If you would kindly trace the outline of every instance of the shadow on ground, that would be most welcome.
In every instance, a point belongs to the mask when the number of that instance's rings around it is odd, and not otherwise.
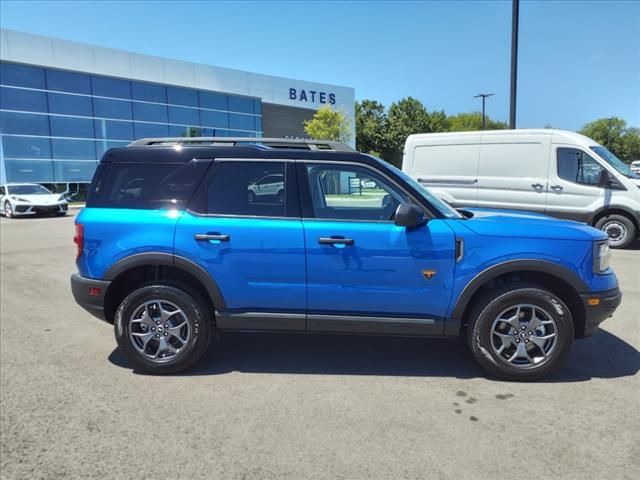
[[[227,333],[222,334],[220,343],[214,342],[209,352],[195,368],[180,375],[189,376],[224,374],[234,371],[256,373],[343,375],[414,376],[465,378],[486,377],[484,370],[478,365],[462,341],[416,338],[302,334],[255,333]],[[550,382],[572,382],[587,381],[593,378],[615,378],[635,375],[640,368],[640,352],[626,342],[604,330],[600,330],[593,337],[576,342],[565,364],[558,372],[541,381]],[[108,358],[113,364],[126,368],[132,367],[120,351],[116,348]]]

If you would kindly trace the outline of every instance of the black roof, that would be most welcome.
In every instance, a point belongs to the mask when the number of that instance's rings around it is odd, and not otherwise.
[[[106,151],[101,161],[105,163],[118,162],[185,163],[195,159],[230,158],[249,158],[257,160],[292,159],[326,160],[349,161],[374,165],[379,165],[378,161],[368,156],[355,151],[351,152],[327,150],[281,149],[275,149],[259,146],[230,146],[192,145],[180,145],[176,146],[129,147],[113,148]]]

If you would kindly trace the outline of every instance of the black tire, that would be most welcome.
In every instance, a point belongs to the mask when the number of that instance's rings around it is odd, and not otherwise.
[[[248,201],[249,203],[253,203],[255,200],[256,196],[254,192],[250,191],[248,193]]]
[[[56,216],[61,217],[65,216],[67,215],[67,211],[63,211],[65,212],[58,212],[57,211]]]
[[[3,208],[3,212],[6,218],[12,218],[13,216],[13,211],[10,202],[7,200],[4,205]]]
[[[131,362],[136,370],[146,373],[155,374],[171,374],[186,370],[194,366],[206,352],[212,336],[213,328],[213,318],[210,309],[201,297],[194,292],[189,291],[186,287],[154,284],[139,288],[125,298],[121,303],[116,312],[114,324],[115,337],[118,345],[125,355]],[[179,348],[178,352],[167,357],[154,360],[137,349],[130,338],[131,328],[130,320],[135,313],[141,309],[144,303],[153,300],[169,302],[179,308],[185,314],[176,318],[187,320],[189,335],[187,341]],[[148,343],[160,341],[153,338]],[[153,349],[153,343],[148,349]],[[159,326],[158,331],[163,327]]]
[[[473,354],[482,367],[494,376],[508,380],[523,381],[540,379],[557,370],[563,363],[570,350],[574,337],[574,325],[571,312],[561,299],[552,293],[536,285],[520,283],[504,284],[486,292],[473,307],[468,318],[467,339]],[[538,364],[518,365],[510,363],[498,353],[494,346],[497,342],[496,334],[492,333],[494,324],[502,312],[509,312],[512,307],[515,311],[516,305],[532,305],[549,315],[555,323],[555,343],[546,356],[536,346],[535,342],[519,338],[522,333],[526,336],[528,327],[523,331],[513,336],[513,343],[507,349],[504,355],[508,356],[522,342],[521,347],[529,349],[543,358]],[[511,336],[516,329],[506,332]],[[527,308],[522,308],[525,316]],[[521,323],[526,326],[526,320]]]
[[[637,239],[637,229],[633,221],[624,215],[616,214],[611,214],[601,218],[596,222],[595,227],[603,231],[609,235],[609,244],[611,248],[623,249],[628,247]]]

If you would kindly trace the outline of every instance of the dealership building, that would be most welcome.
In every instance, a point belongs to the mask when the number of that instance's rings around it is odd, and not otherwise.
[[[270,76],[208,65],[191,63],[2,29],[0,41],[0,182],[75,183],[89,182],[99,160],[106,149],[127,145],[133,140],[146,137],[188,136],[305,138],[303,121],[310,119],[318,108],[327,105],[344,111],[354,128],[354,89],[348,87]]]

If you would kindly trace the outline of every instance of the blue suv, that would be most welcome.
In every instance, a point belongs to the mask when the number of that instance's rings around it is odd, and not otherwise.
[[[591,335],[605,318],[610,317],[621,301],[617,280],[610,266],[606,233],[582,224],[524,212],[452,209],[395,167],[335,142],[214,138],[145,139],[106,152],[94,174],[86,206],[76,218],[77,272],[70,281],[76,301],[95,316],[114,324],[117,343],[137,370],[152,373],[174,373],[191,367],[205,354],[215,330],[318,332],[457,338],[465,335],[476,360],[495,377],[518,380],[538,379],[560,367],[575,339]]]

